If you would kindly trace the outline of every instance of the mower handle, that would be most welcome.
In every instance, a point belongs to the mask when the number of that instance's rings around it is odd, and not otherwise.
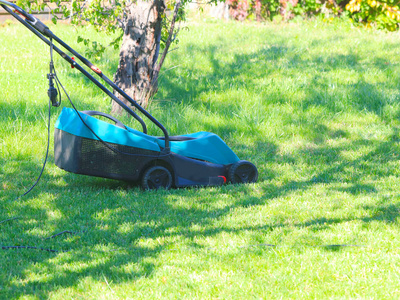
[[[109,119],[113,121],[114,121],[116,126],[126,130],[127,128],[121,121],[112,116],[102,112],[97,111],[85,110],[87,111],[82,111],[80,112],[88,115],[91,116],[101,116]]]
[[[0,0],[0,5],[9,13],[31,31],[50,47],[52,44],[51,40],[55,40],[66,49],[75,55],[87,66],[91,69],[104,80],[129,102],[142,113],[152,122],[161,129],[165,137],[165,152],[169,153],[170,149],[169,144],[169,134],[165,127],[155,118],[142,107],[109,79],[103,74],[101,70],[96,67],[50,31],[50,29],[38,19],[25,11],[21,8],[14,4],[4,0]],[[142,119],[123,102],[100,83],[90,74],[70,57],[53,45],[53,49],[63,58],[72,65],[76,67],[85,76],[121,106],[130,114],[141,123],[145,134],[148,132],[145,124]],[[17,12],[26,18],[24,20],[15,13]],[[41,33],[51,39],[50,40],[50,41],[40,34]],[[14,12],[9,8],[7,6],[14,8]]]
[[[47,26],[38,19],[21,8],[15,4],[4,0],[0,0],[0,5],[5,6],[9,6],[11,7],[17,12],[25,18],[27,22],[43,34],[49,37],[53,37],[54,35],[50,30],[48,26]]]
[[[32,16],[22,9],[13,3],[4,0],[0,0],[0,4],[6,5],[9,6],[13,8],[19,13],[29,20],[29,21],[34,22],[33,16]]]

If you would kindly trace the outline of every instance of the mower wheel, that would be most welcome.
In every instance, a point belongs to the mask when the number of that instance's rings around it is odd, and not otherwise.
[[[141,187],[146,190],[154,190],[162,188],[166,189],[166,190],[170,188],[172,184],[172,176],[169,170],[164,167],[160,166],[155,166],[148,168],[144,173],[141,182]]]
[[[230,182],[235,184],[242,183],[253,183],[257,181],[258,177],[258,172],[256,166],[250,162],[244,160],[240,160],[232,165],[229,170],[229,176],[228,178]]]

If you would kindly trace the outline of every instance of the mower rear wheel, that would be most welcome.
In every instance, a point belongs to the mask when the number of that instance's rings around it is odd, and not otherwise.
[[[231,166],[229,170],[229,180],[230,182],[235,184],[240,183],[253,183],[257,181],[258,177],[258,172],[256,166],[250,162],[244,160],[240,160]]]
[[[155,166],[148,168],[144,173],[141,182],[141,187],[146,190],[156,190],[162,188],[166,189],[166,190],[170,188],[172,184],[172,177],[171,173],[167,168],[160,166]]]

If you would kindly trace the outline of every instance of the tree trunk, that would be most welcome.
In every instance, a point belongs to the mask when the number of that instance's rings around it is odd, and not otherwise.
[[[131,4],[127,8],[127,18],[122,44],[120,51],[120,60],[118,68],[114,78],[115,84],[142,106],[146,108],[149,98],[154,95],[157,90],[157,80],[153,81],[153,73],[159,54],[161,37],[162,15],[165,9],[165,5],[163,0],[139,0]],[[112,113],[121,114],[123,110],[117,103],[113,101],[112,106]],[[124,98],[114,91],[115,95],[125,103],[130,104]]]

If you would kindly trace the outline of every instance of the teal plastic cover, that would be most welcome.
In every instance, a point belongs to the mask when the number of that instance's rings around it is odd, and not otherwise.
[[[160,146],[156,143],[157,138],[138,132],[140,131],[132,132],[90,116],[83,113],[79,113],[82,118],[89,127],[105,142],[119,144],[134,147],[155,151],[160,151]],[[97,140],[95,136],[86,126],[81,120],[74,109],[64,107],[58,119],[55,124],[56,128],[77,136]]]
[[[171,152],[187,157],[203,160],[214,163],[221,164],[231,164],[240,160],[237,156],[225,143],[220,137],[212,133],[206,132],[198,132],[181,136],[193,137],[195,139],[183,141],[170,141]],[[159,138],[145,134],[134,129],[127,127],[127,130],[82,113],[80,115],[87,125],[105,142],[118,144],[155,151],[161,151],[165,146],[165,142]],[[58,119],[55,124],[56,128],[77,136],[97,140],[93,133],[84,125],[74,109],[64,107]]]
[[[170,141],[170,147],[172,152],[188,157],[208,161],[213,163],[222,164],[231,164],[240,160],[237,156],[226,144],[218,135],[208,132],[198,132],[181,136],[191,137],[196,139],[184,141]],[[157,141],[160,146],[163,147],[165,146],[165,141],[158,139]]]

